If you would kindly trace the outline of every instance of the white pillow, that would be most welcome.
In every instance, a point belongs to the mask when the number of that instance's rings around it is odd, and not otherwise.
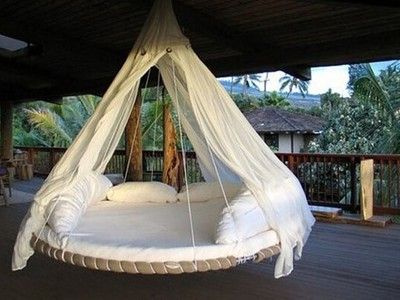
[[[124,182],[124,178],[123,174],[106,174],[103,176],[105,176],[111,181],[113,185],[117,185],[122,183]]]
[[[128,182],[112,187],[107,193],[107,199],[112,201],[129,202],[147,202],[164,203],[177,202],[177,194],[176,190],[172,187],[166,184],[159,182]]]
[[[64,246],[70,233],[77,225],[81,215],[85,212],[88,205],[102,198],[102,193],[105,191],[98,191],[98,187],[103,184],[98,183],[104,179],[93,173],[89,173],[78,180],[66,190],[53,199],[51,204],[48,207],[46,211],[47,222],[51,229],[56,233],[59,238],[60,246]]]
[[[201,182],[193,183],[188,185],[189,191],[189,196],[191,201],[196,202],[201,202],[223,197],[223,193],[220,185],[218,181],[214,182]],[[236,184],[225,182],[224,181],[223,185],[225,193],[227,198],[231,198],[237,195],[241,190],[243,186],[242,184]],[[187,195],[186,191],[187,187],[185,185],[177,196],[179,201],[187,202]]]
[[[246,191],[235,197],[230,203],[231,212],[226,206],[219,215],[217,222],[215,241],[218,244],[231,244],[243,241],[265,231],[270,229],[265,218],[263,211],[250,191]]]
[[[94,178],[95,180],[96,186],[93,197],[89,200],[89,205],[104,200],[106,200],[108,191],[113,185],[113,184],[105,175],[99,174]]]

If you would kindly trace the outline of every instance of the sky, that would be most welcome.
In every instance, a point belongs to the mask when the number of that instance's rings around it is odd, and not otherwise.
[[[338,65],[340,66],[322,67],[312,68],[312,79],[309,84],[309,94],[321,94],[326,92],[330,87],[333,92],[339,93],[341,96],[345,97],[349,96],[349,92],[346,87],[347,87],[348,77],[348,65]],[[275,72],[268,73],[267,91],[275,91],[279,90],[280,86],[279,80],[285,73],[279,71]],[[386,61],[382,62],[371,63],[372,67],[376,74],[378,74],[380,70],[385,69],[392,61]],[[259,88],[261,90],[263,90],[263,83],[260,83]],[[261,74],[262,80],[266,79],[265,78],[265,74]]]

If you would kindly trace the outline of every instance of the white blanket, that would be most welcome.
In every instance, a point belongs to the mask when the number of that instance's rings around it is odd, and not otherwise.
[[[84,255],[108,259],[151,262],[178,261],[190,261],[195,258],[199,260],[231,256],[239,257],[252,255],[261,249],[275,245],[279,243],[277,234],[271,230],[255,236],[243,242],[227,245],[217,245],[214,241],[215,225],[218,214],[224,206],[223,199],[217,199],[202,203],[192,203],[192,210],[194,222],[196,247],[194,255],[191,239],[187,203],[160,204],[146,203],[130,203],[106,201],[100,202],[89,208],[70,237],[65,250]],[[47,225],[42,236],[51,246],[58,247],[53,233]]]

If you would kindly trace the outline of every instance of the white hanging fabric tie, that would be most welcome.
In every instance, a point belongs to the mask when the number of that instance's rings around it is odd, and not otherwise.
[[[188,180],[186,162],[186,156],[184,144],[183,139],[183,135],[181,121],[181,114],[178,97],[176,77],[174,61],[172,59],[172,65],[174,85],[174,89],[176,106],[178,121],[178,127],[180,138],[180,142],[182,154],[182,159],[184,174],[186,189],[186,194],[188,205],[188,210],[190,225],[191,238],[193,250],[193,261],[195,270],[197,270],[196,249],[195,237],[194,230],[193,219],[191,207],[190,193],[188,185]]]
[[[135,125],[134,135],[129,152],[129,155],[128,160],[126,164],[125,175],[124,173],[124,178],[123,182],[125,183],[127,178],[129,167],[133,150],[134,144],[136,140],[137,133],[139,129],[140,119],[140,113],[137,119],[137,120],[137,121]],[[146,97],[147,93],[147,89],[149,81],[151,70],[150,68],[147,74],[145,85],[145,92],[143,96],[141,99],[142,103],[145,101],[143,101]]]

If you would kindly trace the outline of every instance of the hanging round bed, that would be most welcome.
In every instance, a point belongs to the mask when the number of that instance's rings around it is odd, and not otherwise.
[[[218,211],[223,208],[223,199],[215,199],[205,202],[191,204],[194,222],[196,245],[193,249],[188,230],[187,203],[172,203],[164,204],[144,203],[138,204],[103,201],[89,208],[77,227],[69,237],[67,246],[61,249],[53,237],[54,233],[48,225],[43,231],[39,240],[34,234],[31,240],[32,247],[38,252],[60,261],[79,266],[98,270],[119,272],[149,274],[176,274],[196,272],[203,272],[212,270],[227,269],[248,261],[258,262],[279,253],[279,240],[274,230],[267,230],[245,241],[232,244],[216,244],[214,240],[214,225],[217,220]],[[193,260],[193,250],[197,254]]]
[[[151,274],[165,274],[226,269],[248,261],[259,261],[279,253],[275,266],[275,278],[291,274],[294,259],[299,259],[314,222],[303,190],[298,180],[267,146],[247,121],[226,91],[191,49],[189,41],[182,33],[173,12],[171,1],[157,0],[129,56],[86,125],[53,169],[37,194],[20,227],[13,253],[12,270],[19,270],[25,267],[30,256],[36,251],[63,262],[94,269],[121,272]],[[103,174],[122,136],[138,94],[141,79],[147,72],[146,87],[149,80],[152,66],[159,70],[158,82],[162,81],[171,98],[177,115],[182,154],[182,162],[186,187],[179,194],[171,187],[156,183],[125,183],[112,187]],[[183,130],[193,146],[205,184],[188,184],[183,137]],[[130,187],[121,202],[111,197],[109,192]],[[160,191],[153,199],[146,199],[154,191]],[[226,184],[236,185],[234,193]]]

